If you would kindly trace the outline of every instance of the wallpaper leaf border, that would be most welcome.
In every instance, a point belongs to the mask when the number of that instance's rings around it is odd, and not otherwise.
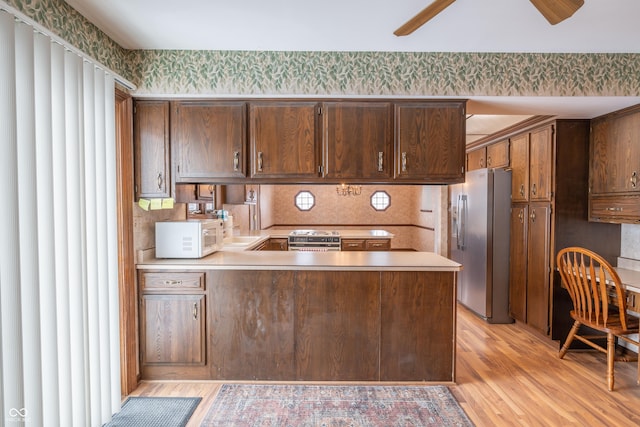
[[[488,53],[400,52],[311,52],[289,51],[214,51],[192,50],[125,50],[63,0],[2,0],[98,61],[137,85],[134,95],[145,96],[177,95],[194,96],[292,96],[305,95],[328,96],[385,96],[410,97],[431,96],[454,97],[482,96],[640,96],[640,55],[621,53],[582,54]]]

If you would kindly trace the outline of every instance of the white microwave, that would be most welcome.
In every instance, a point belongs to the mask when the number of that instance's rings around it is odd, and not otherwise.
[[[180,221],[163,221],[155,223],[156,258],[201,258],[210,254],[222,248],[223,244],[223,224],[222,220],[216,219],[191,219]]]

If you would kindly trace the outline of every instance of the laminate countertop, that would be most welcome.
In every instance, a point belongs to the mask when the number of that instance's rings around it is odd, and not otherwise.
[[[396,251],[376,251],[372,252],[360,251],[313,252],[293,251],[252,251],[232,249],[224,249],[200,259],[162,259],[152,258],[138,263],[136,267],[141,269],[182,270],[188,269],[199,270],[299,270],[355,271],[458,271],[463,268],[460,264],[435,253],[431,252]]]

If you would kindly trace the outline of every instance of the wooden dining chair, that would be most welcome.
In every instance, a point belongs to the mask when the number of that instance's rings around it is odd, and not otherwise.
[[[570,313],[574,323],[559,353],[559,358],[563,358],[574,338],[579,340],[607,355],[607,378],[608,390],[612,391],[614,387],[614,362],[618,360],[631,361],[635,359],[616,359],[615,353],[616,337],[638,346],[640,342],[628,336],[639,332],[639,319],[627,313],[626,294],[618,274],[606,260],[594,252],[584,248],[576,247],[569,247],[557,252],[557,264],[562,280],[562,285],[567,289],[573,304],[573,309]],[[607,349],[593,341],[596,337],[602,339],[603,335],[591,335],[577,334],[581,325],[606,334]],[[638,369],[638,384],[640,384],[640,363]]]

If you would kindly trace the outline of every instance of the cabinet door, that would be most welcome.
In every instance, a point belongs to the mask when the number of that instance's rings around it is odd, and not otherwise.
[[[245,178],[246,109],[245,103],[240,101],[182,101],[172,103],[172,141],[177,182],[192,182],[205,181],[217,178]]]
[[[470,171],[483,168],[487,166],[485,161],[486,155],[486,148],[482,148],[473,150],[467,153],[467,171]]]
[[[331,102],[323,104],[323,143],[325,155],[325,177],[341,179],[387,179],[392,177],[392,119],[390,103],[344,102]]]
[[[455,362],[455,323],[450,320],[455,318],[455,300],[453,275],[449,272],[382,272],[381,298],[380,353],[380,381],[452,381]]]
[[[549,296],[550,270],[549,256],[550,252],[549,240],[550,236],[551,210],[550,205],[544,204],[530,204],[529,209],[529,223],[527,253],[528,264],[527,269],[527,324],[547,335],[549,327],[549,314],[550,300]]]
[[[141,359],[143,365],[164,365],[169,364],[192,365],[204,365],[206,360],[205,313],[205,296],[201,294],[143,294],[142,297],[140,314],[141,318]]]
[[[486,161],[487,167],[492,168],[505,168],[509,166],[510,157],[509,154],[509,140],[505,140],[500,142],[494,143],[486,147]]]
[[[136,197],[162,198],[171,196],[170,173],[169,117],[169,101],[136,101],[134,107],[134,138],[135,160],[135,189]]]
[[[529,178],[530,184],[529,201],[551,201],[552,191],[553,191],[552,182],[553,158],[553,126],[550,125],[530,132],[530,169]]]
[[[250,136],[252,164],[251,169],[251,176],[257,178],[319,178],[320,160],[318,137],[318,116],[319,108],[317,102],[293,101],[286,102],[275,102],[251,103],[249,116],[250,124]]]
[[[640,112],[634,112],[619,116],[611,116],[596,120],[592,124],[590,156],[590,170],[591,194],[605,194],[629,192],[640,192],[640,180],[638,176],[640,172]]]
[[[295,364],[298,380],[361,381],[379,381],[380,327],[380,272],[298,271],[294,293],[296,310],[295,317],[296,340],[295,347]]]
[[[527,248],[528,226],[528,205],[524,204],[512,205],[511,213],[510,228],[509,291],[509,315],[517,321],[527,322]]]
[[[524,202],[528,201],[529,191],[529,133],[516,136],[510,140],[511,152],[512,184],[512,202]]]
[[[213,302],[211,316],[211,362],[213,379],[252,380],[290,380],[295,377],[294,352],[294,321],[293,294],[294,271],[238,271],[211,271],[212,283],[210,294]]]
[[[464,103],[450,102],[446,103],[430,102],[421,103],[400,103],[395,105],[396,178],[400,180],[415,180],[429,183],[452,183],[464,181],[465,151],[465,112]]]

